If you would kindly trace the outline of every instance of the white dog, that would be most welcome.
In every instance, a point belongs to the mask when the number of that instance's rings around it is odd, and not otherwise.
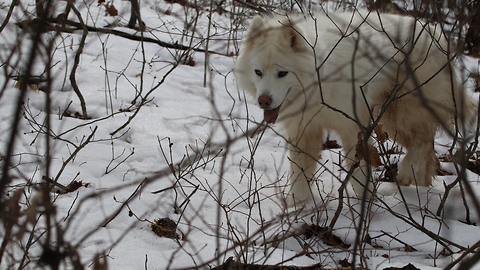
[[[292,185],[290,203],[305,201],[312,198],[309,183],[315,171],[322,146],[324,130],[333,130],[341,137],[345,153],[345,158],[349,167],[355,166],[352,183],[355,191],[360,198],[373,192],[372,186],[367,178],[368,158],[359,157],[356,146],[359,141],[359,134],[367,134],[379,122],[390,137],[406,148],[407,152],[400,165],[397,180],[402,185],[415,184],[425,186],[430,185],[436,168],[436,159],[433,142],[437,128],[456,119],[463,120],[474,112],[475,106],[472,98],[464,94],[455,76],[451,57],[453,49],[444,37],[441,27],[423,23],[413,18],[386,14],[356,12],[314,16],[306,15],[280,16],[263,19],[258,16],[254,18],[243,41],[236,67],[236,72],[239,86],[253,95],[264,112],[264,120],[268,123],[280,122],[285,129],[289,140],[291,167],[290,181]]]

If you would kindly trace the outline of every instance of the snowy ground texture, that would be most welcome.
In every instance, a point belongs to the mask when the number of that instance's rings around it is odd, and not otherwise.
[[[197,8],[160,1],[143,1],[140,15],[147,26],[143,37],[205,49],[209,35],[208,49],[213,53],[166,48],[154,43],[128,39],[112,33],[88,32],[76,73],[76,82],[84,98],[89,119],[80,119],[83,114],[81,105],[69,78],[82,36],[82,30],[58,33],[51,30],[42,36],[42,46],[52,45],[50,52],[42,48],[31,73],[47,79],[46,66],[51,66],[51,83],[29,82],[29,90],[23,100],[14,148],[8,172],[11,177],[1,197],[8,206],[1,212],[2,228],[1,269],[35,269],[58,264],[60,269],[80,269],[84,268],[111,269],[208,269],[221,265],[231,256],[236,262],[260,264],[308,266],[321,263],[326,268],[338,268],[352,261],[355,253],[355,264],[369,269],[400,268],[410,263],[421,270],[443,269],[464,256],[466,249],[477,250],[480,238],[479,217],[471,198],[463,195],[458,185],[450,191],[443,211],[436,215],[447,184],[454,182],[458,175],[452,162],[442,162],[442,168],[453,175],[438,176],[431,187],[398,187],[392,183],[381,183],[379,189],[380,199],[367,206],[353,196],[346,196],[332,234],[340,239],[331,241],[315,234],[333,221],[339,201],[337,190],[346,174],[341,168],[341,147],[325,151],[314,187],[316,200],[302,209],[285,209],[284,202],[288,172],[286,143],[278,126],[273,125],[252,135],[264,115],[252,100],[237,89],[233,69],[241,36],[253,11],[232,6],[225,12],[208,13],[208,6]],[[0,97],[0,148],[3,166],[8,147],[20,91],[15,78],[23,71],[32,47],[32,37],[15,23],[33,18],[34,2],[20,1],[0,36],[1,56]],[[75,5],[86,25],[141,36],[141,32],[125,27],[129,16],[130,2],[76,1]],[[157,220],[165,222],[166,217],[178,225],[172,239],[155,234],[150,226]],[[444,134],[439,134],[435,150],[447,160],[452,139]],[[467,179],[477,194],[480,190],[480,176],[467,170]],[[49,178],[64,186],[77,182],[76,188],[57,186],[49,193],[42,192]],[[368,210],[360,229],[360,242],[355,246],[362,207]],[[6,18],[11,3],[0,2],[0,18]],[[476,59],[464,59],[471,72],[477,72]],[[68,2],[57,2],[54,15],[63,11]],[[119,15],[109,16],[105,10],[113,5],[118,11]],[[387,157],[393,162],[403,157],[399,151]],[[78,17],[71,11],[69,19],[78,22]],[[243,13],[234,20],[231,12]],[[305,234],[307,226],[314,232]]]

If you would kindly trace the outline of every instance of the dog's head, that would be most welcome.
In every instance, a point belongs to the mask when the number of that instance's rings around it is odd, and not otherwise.
[[[298,58],[304,58],[308,51],[312,51],[294,20],[288,17],[283,17],[271,18],[264,21],[260,16],[256,16],[253,20],[242,43],[242,48],[236,66],[236,72],[239,85],[243,88],[251,93],[257,100],[258,104],[264,111],[264,120],[268,123],[274,123],[277,119],[280,107],[291,91],[301,88],[301,80],[299,75],[306,67],[301,65],[307,65],[305,61]]]

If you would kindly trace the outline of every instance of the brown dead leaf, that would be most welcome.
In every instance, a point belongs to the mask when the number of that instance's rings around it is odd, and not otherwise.
[[[312,224],[313,225],[307,226],[307,227],[304,234],[307,239],[311,238],[311,237],[315,236],[322,240],[325,244],[332,246],[341,248],[346,249],[350,247],[350,245],[345,243],[337,236],[330,232],[329,228],[328,227],[324,227]]]
[[[113,4],[106,4],[105,6],[106,8],[106,12],[107,10],[108,15],[112,16],[116,16],[118,15],[118,11],[114,6]]]
[[[358,136],[359,139],[355,148],[355,157],[359,160],[366,160],[368,164],[374,167],[378,167],[382,165],[383,165],[380,159],[380,156],[378,150],[373,146],[368,144],[369,148],[368,154],[364,147],[365,143],[362,137],[361,133],[359,133]]]
[[[150,225],[151,228],[154,233],[161,237],[164,237],[174,239],[180,239],[180,237],[176,232],[177,225],[174,221],[167,217],[168,218],[162,218],[154,220],[154,223]]]
[[[409,264],[404,266],[405,267],[400,268],[396,267],[391,267],[385,268],[382,270],[420,270],[420,269],[415,267],[415,266],[410,263]]]
[[[416,249],[411,246],[407,244],[406,243],[404,248],[405,252],[412,252],[417,251]]]
[[[189,56],[185,58],[182,62],[182,64],[190,66],[192,66],[192,67],[196,65],[196,61],[194,60],[192,56]]]
[[[477,174],[478,175],[480,175],[480,160],[477,160],[473,161],[471,160],[467,162],[467,164],[466,168],[471,171]]]
[[[388,135],[387,133],[383,131],[383,126],[380,124],[378,124],[374,129],[374,131],[377,136],[378,141],[382,142],[386,142],[384,141],[388,140]]]
[[[36,92],[40,91],[40,90],[36,85],[27,83],[28,88],[33,91]],[[20,79],[18,80],[17,80],[14,86],[14,88],[15,88],[19,89],[21,86],[22,80]]]
[[[38,92],[39,90],[40,89],[36,86],[31,84],[28,84],[29,89],[35,92]]]
[[[81,181],[74,181],[76,180],[72,181],[70,184],[69,183],[66,187],[65,193],[69,193],[74,191],[78,189],[83,186],[84,186],[83,182]]]
[[[84,117],[81,113],[77,112],[72,112],[68,110],[66,110],[62,113],[62,117],[69,117],[79,119],[83,119],[85,120],[92,119],[92,118],[88,116],[86,117]]]
[[[439,168],[437,168],[436,172],[436,176],[437,175],[441,176],[454,175],[453,173],[443,169]]]
[[[56,188],[52,190],[58,194],[64,194],[73,192],[77,190],[81,187],[86,187],[90,186],[90,183],[83,183],[83,181],[78,181],[74,180],[71,182],[66,186],[63,185],[55,181],[51,178],[47,178],[46,176],[43,176],[42,179],[55,187]]]
[[[374,146],[370,146],[370,156],[369,163],[371,166],[378,167],[382,165],[383,165],[380,159],[378,150]]]
[[[385,175],[382,181],[389,182],[394,182],[396,181],[396,177],[398,174],[398,167],[397,163],[393,163],[389,165],[385,165]]]
[[[323,145],[323,149],[335,149],[340,148],[342,147],[338,144],[337,140],[327,140]]]
[[[347,260],[349,259],[345,258],[339,261],[339,265],[342,267],[350,267],[353,265]]]
[[[384,249],[383,248],[383,247],[373,242],[373,240],[369,234],[367,233],[364,239],[364,242],[370,245],[374,248]]]

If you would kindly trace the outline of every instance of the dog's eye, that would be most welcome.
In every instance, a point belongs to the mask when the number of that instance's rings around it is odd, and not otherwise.
[[[278,74],[279,79],[280,78],[285,77],[288,73],[288,71],[279,71]]]
[[[261,78],[263,75],[263,74],[260,70],[256,69],[255,70],[256,75],[260,76]]]

